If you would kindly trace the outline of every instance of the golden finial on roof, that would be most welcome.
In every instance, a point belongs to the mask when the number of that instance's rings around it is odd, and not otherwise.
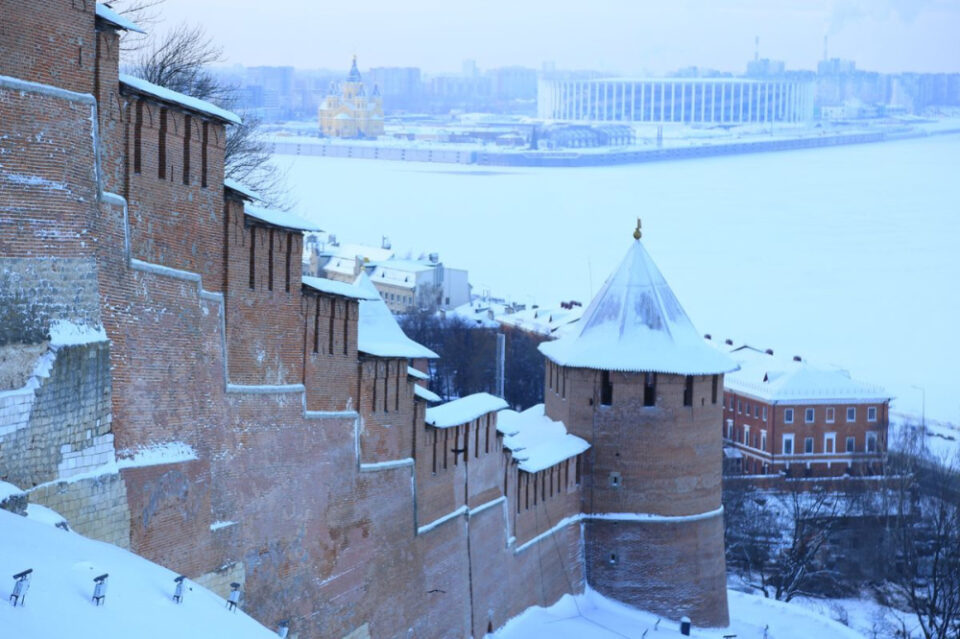
[[[633,236],[635,240],[640,240],[642,236],[641,225],[641,219],[637,217],[637,225],[635,231],[633,232]]]

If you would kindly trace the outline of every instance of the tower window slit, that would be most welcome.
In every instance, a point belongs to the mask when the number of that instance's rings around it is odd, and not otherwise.
[[[204,188],[208,187],[208,151],[209,129],[209,123],[205,121],[202,124],[202,135],[201,158],[201,186]]]
[[[693,402],[693,395],[694,385],[693,376],[688,375],[685,379],[685,386],[683,398],[683,406],[687,407],[692,406]]]
[[[190,173],[190,145],[192,120],[190,115],[186,115],[184,118],[183,156],[183,161],[182,180],[184,185],[189,185],[190,181],[189,175]]]
[[[250,227],[250,244],[249,267],[249,289],[255,289],[255,268],[256,252],[255,248],[256,246],[255,227]]]
[[[160,115],[160,121],[158,137],[158,179],[166,179],[166,146],[167,120],[168,114],[166,108],[161,108]]]
[[[656,373],[645,373],[644,384],[644,406],[650,407],[655,405],[656,397]]]
[[[603,370],[601,376],[601,396],[600,401],[601,405],[608,406],[612,404],[612,385],[609,371]]]
[[[135,112],[134,145],[134,172],[140,175],[142,168],[142,135],[143,113],[143,100],[138,100],[136,105]]]
[[[290,277],[291,267],[292,245],[292,234],[288,233],[287,236],[285,260],[285,292],[290,293]]]
[[[269,246],[268,247],[268,290],[273,292],[274,272],[274,245],[275,233],[274,229],[270,229],[268,235]]]
[[[330,309],[328,333],[328,352],[331,356],[334,351],[335,314],[336,302],[331,299],[330,305]]]

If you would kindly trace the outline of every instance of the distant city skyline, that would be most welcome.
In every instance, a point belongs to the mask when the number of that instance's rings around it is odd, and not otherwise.
[[[828,56],[855,60],[859,69],[883,72],[960,72],[960,0],[729,0],[721,6],[708,0],[687,0],[643,6],[634,0],[604,0],[585,7],[566,0],[521,3],[491,0],[481,3],[454,3],[438,0],[411,0],[404,3],[368,2],[360,5],[291,1],[279,4],[236,0],[167,0],[158,8],[160,20],[149,28],[158,34],[181,23],[200,24],[223,50],[225,64],[292,66],[300,68],[348,69],[352,55],[357,53],[361,69],[382,66],[417,66],[429,73],[459,72],[464,59],[473,59],[481,69],[517,65],[538,68],[547,60],[560,69],[589,69],[625,75],[662,74],[691,65],[742,74],[755,51],[755,37],[759,37],[759,57],[784,60],[788,69],[814,69],[823,56],[824,36],[829,36]]]

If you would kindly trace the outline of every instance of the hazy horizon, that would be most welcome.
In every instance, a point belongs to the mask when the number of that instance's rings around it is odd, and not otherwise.
[[[823,56],[825,34],[829,36],[828,56],[855,60],[859,69],[882,72],[960,72],[960,0],[729,0],[721,7],[706,0],[685,0],[653,6],[625,0],[601,0],[587,10],[566,0],[544,3],[509,3],[503,0],[458,5],[438,0],[416,0],[399,5],[375,0],[359,6],[293,1],[279,6],[246,0],[167,0],[158,7],[159,19],[149,30],[160,33],[183,22],[201,25],[224,51],[224,65],[291,66],[303,69],[346,69],[355,53],[361,67],[416,66],[429,73],[458,72],[464,59],[473,59],[481,69],[516,65],[537,68],[549,60],[559,69],[589,69],[627,75],[662,74],[691,65],[742,74],[755,49],[755,37],[759,37],[759,57],[785,61],[788,69],[814,69]]]

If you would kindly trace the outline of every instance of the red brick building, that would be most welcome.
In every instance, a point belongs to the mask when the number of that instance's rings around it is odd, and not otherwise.
[[[761,351],[748,346],[734,348],[728,344],[732,356],[740,365],[740,370],[726,376],[724,381],[723,432],[728,472],[748,474],[785,473],[789,476],[807,476],[874,475],[882,473],[887,443],[890,398],[882,388],[855,380],[840,369],[816,366],[797,357],[787,360],[774,356],[773,351]]]

